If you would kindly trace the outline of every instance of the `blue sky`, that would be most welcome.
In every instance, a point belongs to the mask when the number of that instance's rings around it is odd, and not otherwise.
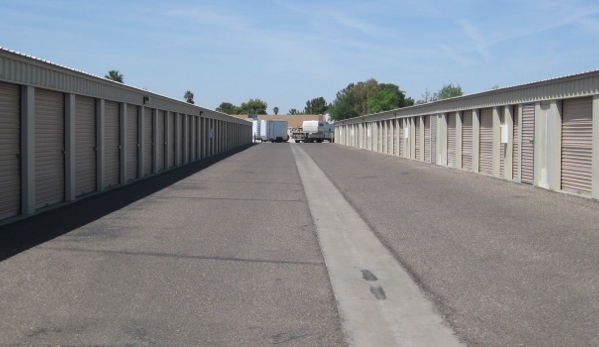
[[[101,76],[115,68],[124,75],[125,83],[178,99],[189,89],[194,93],[196,104],[213,109],[224,101],[239,105],[253,97],[267,101],[269,113],[277,105],[283,114],[293,107],[302,110],[307,100],[322,96],[329,102],[334,100],[336,92],[351,83],[374,78],[380,82],[397,84],[408,95],[418,100],[427,88],[433,93],[449,82],[460,85],[466,94],[479,92],[497,85],[503,87],[592,70],[599,69],[599,2],[580,0],[495,0],[412,1],[388,0],[357,1],[229,0],[210,1],[64,0],[0,0],[0,46]]]

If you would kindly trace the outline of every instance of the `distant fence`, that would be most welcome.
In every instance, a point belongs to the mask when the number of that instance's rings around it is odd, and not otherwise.
[[[336,123],[336,142],[349,146],[482,174],[550,189],[572,193],[599,199],[599,71],[585,73],[484,92],[346,120]]]
[[[247,121],[102,78],[0,48],[0,220],[9,221],[15,216],[28,215],[61,203],[75,201],[82,197],[132,182],[251,143],[251,123]]]

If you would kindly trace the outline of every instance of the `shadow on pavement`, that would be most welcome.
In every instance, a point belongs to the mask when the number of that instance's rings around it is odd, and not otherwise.
[[[228,152],[219,154],[149,178],[104,192],[79,201],[26,218],[0,227],[0,262],[38,245],[65,234],[148,196],[207,168],[220,161],[250,148],[254,144],[250,144]]]

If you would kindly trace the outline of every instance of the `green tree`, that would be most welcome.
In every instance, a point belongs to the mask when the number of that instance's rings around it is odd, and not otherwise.
[[[324,114],[328,111],[328,106],[325,99],[323,97],[319,97],[311,100],[308,100],[304,109],[304,113],[307,114]]]
[[[294,108],[290,109],[288,112],[288,114],[293,115],[301,114],[302,113],[298,110]]]
[[[367,101],[379,88],[379,84],[375,79],[371,78],[364,82],[358,82],[354,87],[355,98],[354,103],[355,110],[358,115],[364,115],[368,113],[367,108]]]
[[[193,99],[194,98],[194,94],[190,91],[188,89],[184,94],[184,98],[187,103],[193,104],[195,103]]]
[[[455,97],[464,95],[463,94],[462,89],[459,85],[455,85],[455,86],[451,83],[447,84],[449,85],[444,85],[437,93],[438,99],[440,100]]]
[[[367,114],[377,113],[390,110],[414,105],[414,100],[411,98],[406,98],[404,92],[400,90],[398,85],[393,84],[379,84],[377,89],[367,100]]]
[[[111,80],[118,82],[123,83],[123,78],[125,77],[121,74],[120,74],[118,70],[110,70],[106,76],[105,74],[105,78]]]
[[[336,94],[336,98],[333,102],[329,108],[329,113],[331,118],[336,121],[342,120],[355,117],[359,115],[355,109],[355,103],[356,97],[354,91],[355,83],[350,83],[347,87],[341,90]]]
[[[228,102],[222,102],[216,109],[216,111],[224,113],[231,115],[236,114],[241,114],[241,110],[239,107],[232,104]]]
[[[279,109],[279,108],[275,106],[273,109],[273,113],[276,115],[278,115]]]
[[[242,112],[242,113],[249,114],[260,114],[264,115],[268,113],[266,112],[267,108],[267,103],[259,99],[251,99],[247,102],[245,102],[241,104],[240,108]]]
[[[396,84],[380,84],[374,79],[370,79],[364,82],[352,83],[342,90],[337,93],[335,101],[330,105],[329,110],[330,115],[333,120],[341,120],[367,114],[380,112],[414,105],[414,100],[411,98],[406,98],[405,94]]]

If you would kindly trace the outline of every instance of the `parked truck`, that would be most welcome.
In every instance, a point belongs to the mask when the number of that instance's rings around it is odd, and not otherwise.
[[[325,140],[332,142],[334,131],[334,125],[325,122],[313,120],[309,120],[307,121],[303,121],[301,128],[292,129],[292,137],[296,143],[303,142],[316,142],[321,143]]]
[[[287,133],[288,122],[281,120],[252,120],[252,129],[254,141],[267,142],[284,142],[288,141],[289,137]]]

